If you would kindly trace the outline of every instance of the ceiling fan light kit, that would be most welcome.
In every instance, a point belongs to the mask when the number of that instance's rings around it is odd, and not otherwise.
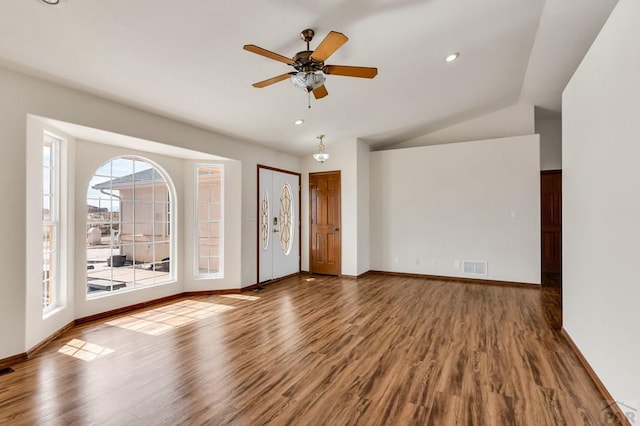
[[[307,92],[311,92],[319,87],[324,85],[326,78],[325,74],[321,71],[310,72],[298,72],[291,75],[290,79],[293,85],[298,88],[305,90]]]
[[[289,79],[294,86],[313,94],[317,100],[329,95],[324,83],[327,75],[336,75],[363,78],[374,78],[377,74],[377,68],[335,65],[326,65],[325,61],[343,45],[349,40],[343,33],[331,31],[322,41],[315,50],[311,52],[309,44],[316,33],[311,29],[306,29],[301,32],[300,37],[306,44],[306,50],[298,52],[290,59],[284,56],[254,45],[245,45],[243,49],[280,62],[293,67],[296,71],[287,73],[253,84],[257,88],[262,88],[284,80]]]

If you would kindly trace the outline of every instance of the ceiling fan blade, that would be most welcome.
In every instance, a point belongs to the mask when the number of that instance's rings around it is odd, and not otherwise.
[[[317,99],[320,99],[328,95],[328,92],[325,86],[326,85],[322,85],[313,90],[314,97]]]
[[[286,73],[263,81],[262,81],[252,84],[252,86],[258,88],[262,88],[276,83],[285,80],[289,78],[292,73]]]
[[[368,78],[374,78],[377,74],[377,68],[373,67],[344,66],[340,65],[326,65],[323,70],[326,74],[333,75],[338,75],[351,77]]]
[[[336,51],[344,44],[349,40],[344,34],[337,32],[331,31],[322,41],[311,55],[310,58],[317,62],[324,62]]]
[[[291,59],[279,54],[270,51],[255,45],[250,44],[245,46],[244,44],[243,49],[256,54],[278,61],[285,63],[292,66],[295,62]]]

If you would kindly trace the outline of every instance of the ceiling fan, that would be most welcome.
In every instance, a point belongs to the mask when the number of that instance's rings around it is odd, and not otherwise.
[[[284,80],[289,79],[295,86],[313,94],[316,99],[321,99],[329,94],[324,84],[327,75],[336,75],[363,78],[374,78],[377,74],[377,68],[371,67],[346,66],[340,65],[328,65],[324,62],[343,45],[348,41],[347,37],[339,32],[331,31],[322,41],[314,51],[310,51],[309,44],[315,34],[312,29],[306,29],[300,33],[300,38],[307,44],[307,49],[296,53],[291,59],[252,44],[245,45],[243,49],[289,65],[296,70],[262,81],[253,84],[253,87],[262,88]]]

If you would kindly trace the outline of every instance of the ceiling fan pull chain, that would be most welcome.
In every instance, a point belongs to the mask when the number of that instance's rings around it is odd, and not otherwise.
[[[309,91],[307,92],[308,96],[308,109],[312,108],[311,107],[310,100],[310,94],[311,92]]]

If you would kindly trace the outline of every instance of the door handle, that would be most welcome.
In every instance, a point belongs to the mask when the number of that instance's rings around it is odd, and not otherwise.
[[[274,233],[278,233],[279,231],[279,229],[275,229],[274,227],[273,232]]]
[[[336,231],[336,232],[340,230],[337,226],[336,228],[335,226],[334,231]]]

